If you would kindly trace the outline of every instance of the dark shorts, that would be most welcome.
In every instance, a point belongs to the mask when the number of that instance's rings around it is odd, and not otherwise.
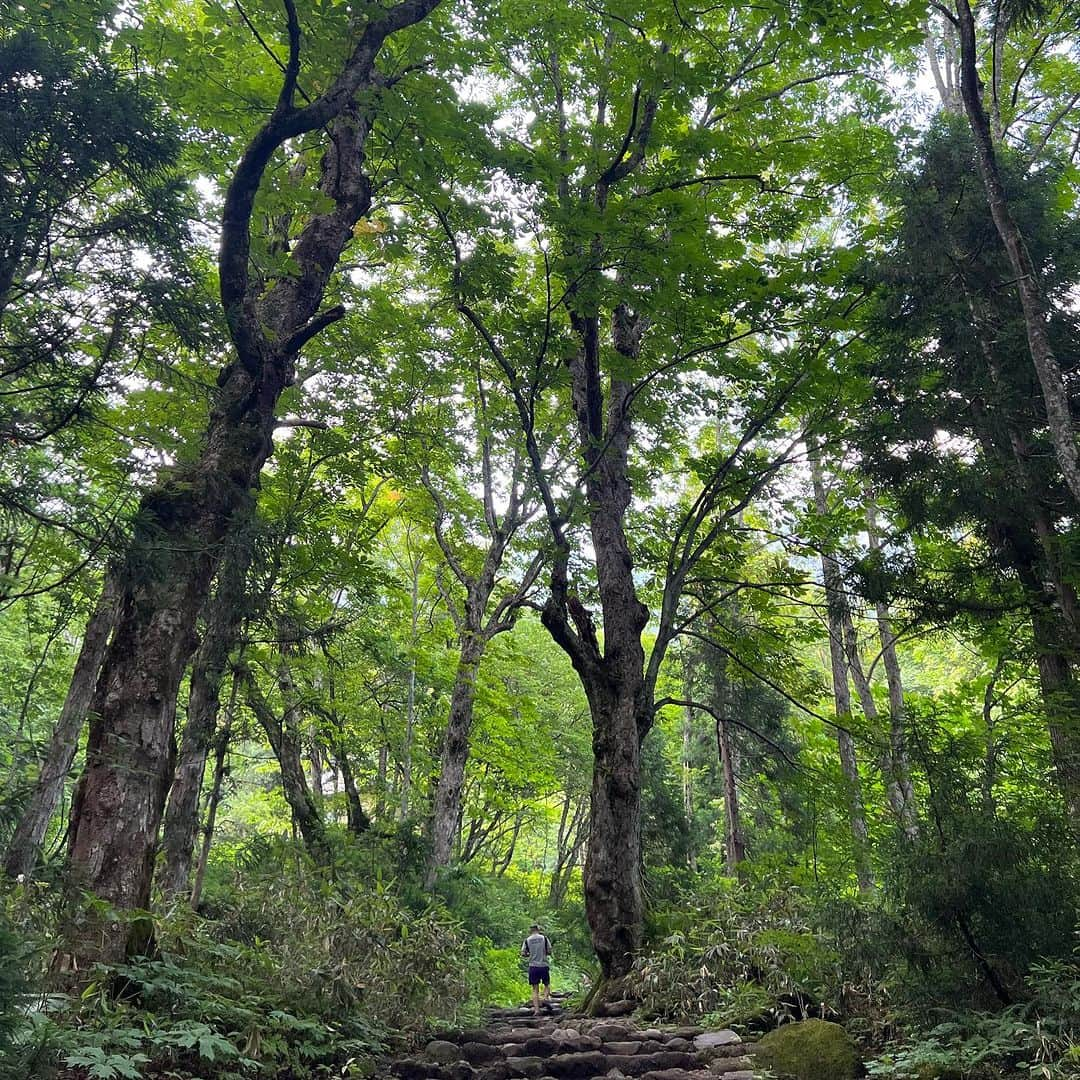
[[[550,986],[550,970],[548,965],[529,965],[528,973],[529,983],[530,986],[538,986],[542,984],[546,986]]]

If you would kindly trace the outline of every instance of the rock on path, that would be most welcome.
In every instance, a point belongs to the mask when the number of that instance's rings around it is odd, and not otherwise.
[[[742,1042],[734,1031],[705,1031],[698,1027],[641,1028],[627,1016],[594,1019],[572,1016],[558,1000],[548,1012],[536,1018],[528,1006],[516,1009],[491,1009],[486,1027],[459,1031],[429,1042],[421,1053],[391,1062],[390,1073],[401,1080],[721,1080],[753,1080],[750,1056],[754,1045]]]

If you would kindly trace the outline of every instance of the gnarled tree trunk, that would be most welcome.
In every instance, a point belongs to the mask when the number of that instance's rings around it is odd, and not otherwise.
[[[94,697],[86,769],[79,785],[70,850],[71,880],[121,912],[147,907],[158,833],[176,751],[173,739],[177,693],[194,645],[194,627],[227,538],[249,512],[252,490],[271,449],[278,399],[293,377],[295,359],[305,343],[345,312],[341,307],[319,312],[328,281],[372,198],[362,156],[372,118],[357,106],[358,94],[381,85],[374,61],[388,36],[424,18],[439,0],[406,0],[370,18],[329,89],[300,109],[294,103],[300,66],[301,29],[293,2],[287,0],[289,55],[279,99],[238,163],[224,201],[219,269],[221,302],[237,356],[222,372],[203,447],[195,461],[178,467],[144,496],[117,580],[121,591],[117,621]],[[256,196],[272,157],[287,143],[320,128],[328,133],[319,190],[328,207],[310,215],[290,254],[290,274],[267,283],[250,275],[251,220]],[[102,907],[73,908],[66,929],[67,949],[57,957],[57,969],[82,968],[94,961],[115,962],[146,947],[146,927],[104,916]]]

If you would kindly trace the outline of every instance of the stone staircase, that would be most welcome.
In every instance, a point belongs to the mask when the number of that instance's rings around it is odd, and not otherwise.
[[[544,1014],[535,1018],[530,1007],[490,1010],[487,1026],[458,1032],[430,1041],[419,1055],[391,1062],[390,1073],[403,1080],[636,1080],[753,1080],[751,1057],[754,1044],[742,1042],[732,1030],[708,1032],[698,1027],[640,1027],[627,1017],[596,1019],[576,1017],[568,1013],[561,1002],[555,1002]]]

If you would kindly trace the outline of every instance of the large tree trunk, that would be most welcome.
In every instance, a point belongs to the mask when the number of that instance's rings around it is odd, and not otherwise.
[[[591,687],[590,704],[593,721],[594,772],[590,803],[590,826],[584,875],[584,892],[592,942],[606,979],[626,975],[640,946],[644,912],[641,873],[641,788],[639,731],[642,711],[640,696],[641,686],[631,686]]]
[[[319,314],[328,281],[372,198],[362,156],[372,118],[354,105],[358,93],[379,83],[375,60],[388,35],[425,17],[439,0],[405,0],[369,20],[338,75],[326,91],[301,109],[293,104],[300,64],[300,28],[292,5],[287,7],[290,50],[281,92],[272,111],[246,148],[229,185],[223,208],[219,274],[222,305],[236,357],[222,373],[204,445],[196,461],[178,467],[143,497],[118,581],[122,591],[117,622],[93,702],[86,770],[80,782],[70,850],[71,880],[115,909],[129,911],[148,907],[157,836],[176,753],[173,738],[177,692],[194,645],[194,628],[227,537],[249,511],[252,489],[270,452],[278,398],[293,378],[295,359],[305,343],[345,312],[341,307]],[[273,156],[287,143],[319,129],[328,133],[319,189],[327,207],[309,216],[290,254],[290,274],[267,283],[250,275],[251,222],[257,193]],[[107,916],[105,907],[82,906],[70,914],[66,931],[69,950],[57,956],[57,969],[118,960],[146,946],[147,927]]]
[[[839,756],[845,783],[845,794],[852,837],[856,875],[860,891],[870,892],[874,886],[869,856],[868,832],[854,741],[850,731],[852,715],[850,691],[844,641],[844,614],[845,602],[843,577],[835,556],[823,551],[821,557],[824,590],[826,599],[829,649]],[[811,442],[810,451],[812,481],[816,513],[823,516],[829,512],[818,450]]]
[[[482,633],[477,629],[462,634],[458,664],[451,699],[448,721],[443,743],[442,759],[434,799],[434,815],[432,825],[432,849],[426,879],[426,887],[431,888],[435,883],[439,870],[450,863],[461,813],[461,798],[468,754],[477,676],[486,643]]]
[[[198,831],[198,811],[207,760],[218,718],[221,686],[229,658],[244,612],[245,582],[252,549],[242,533],[234,543],[222,563],[215,593],[207,611],[205,633],[192,663],[186,725],[183,733],[176,773],[170,790],[163,831],[163,862],[159,871],[159,885],[167,900],[187,895],[194,847]]]
[[[992,218],[1007,254],[1021,303],[1030,354],[1039,382],[1046,411],[1048,428],[1059,467],[1076,506],[1080,506],[1080,454],[1074,422],[1061,369],[1049,339],[1047,305],[1040,286],[1040,277],[1022,233],[1013,216],[996,155],[989,119],[983,104],[979,75],[975,19],[968,0],[956,0],[957,23],[960,51],[960,92],[975,146],[977,164],[985,189]]]
[[[82,729],[85,722],[116,615],[118,592],[112,577],[108,574],[98,603],[87,624],[69,688],[33,791],[15,829],[5,855],[4,872],[11,877],[30,876],[39,857],[44,839],[73,763]]]
[[[568,655],[584,687],[592,719],[594,767],[590,804],[590,825],[584,873],[585,909],[604,982],[627,974],[640,945],[644,916],[641,870],[641,743],[653,723],[653,691],[647,680],[642,635],[648,622],[648,610],[638,597],[633,568],[634,562],[625,531],[625,516],[631,501],[629,469],[631,382],[616,377],[610,378],[606,404],[601,371],[599,317],[570,313],[579,342],[578,354],[567,363],[571,374],[573,407],[578,422],[579,452],[585,471],[585,488],[603,625],[602,647],[590,613],[568,586],[568,546],[554,520],[557,548],[551,573],[551,593],[541,616],[545,626]],[[637,358],[646,324],[622,305],[612,315],[612,339],[616,350],[629,359]]]

